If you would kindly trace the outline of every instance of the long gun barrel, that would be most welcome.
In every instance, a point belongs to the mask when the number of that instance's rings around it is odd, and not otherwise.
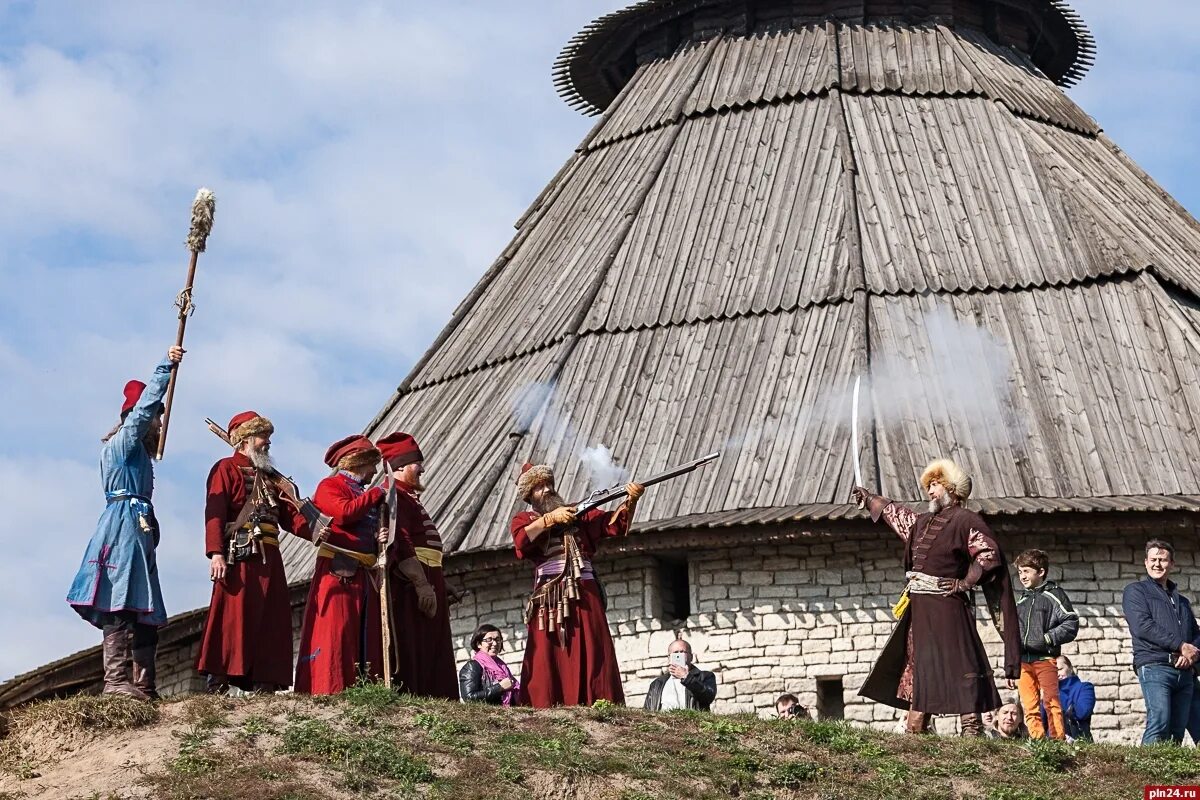
[[[314,540],[332,523],[332,518],[319,511],[308,498],[300,498],[292,480],[271,466],[262,470],[266,477],[275,483],[280,490],[280,495],[300,513],[308,523]],[[205,422],[209,429],[227,445],[233,446],[230,437],[223,427],[210,418],[206,418]]]
[[[674,467],[644,480],[638,481],[642,486],[647,487],[672,479],[693,471],[717,459],[721,454],[717,451],[683,464]],[[576,504],[576,514],[580,515],[613,500],[621,498],[628,494],[624,485],[605,489],[599,489],[593,492],[584,500]]]

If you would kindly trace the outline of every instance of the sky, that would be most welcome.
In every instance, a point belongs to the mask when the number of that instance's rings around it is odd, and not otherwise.
[[[185,280],[190,202],[202,184],[217,192],[216,224],[200,262],[166,455],[157,470],[155,503],[163,530],[159,561],[167,609],[174,614],[207,604],[210,588],[203,549],[204,478],[213,462],[229,452],[201,423],[253,408],[276,422],[273,457],[308,493],[325,473],[321,458],[329,442],[364,429],[512,235],[513,224],[594,123],[563,103],[552,87],[550,69],[562,45],[588,21],[621,5],[621,0],[511,0],[505,3],[441,0],[435,3],[212,2],[196,8],[170,3],[0,3],[0,378],[4,399],[0,425],[0,540],[7,568],[0,586],[0,681],[100,641],[63,600],[103,504],[97,469],[99,438],[115,421],[126,379],[146,379],[175,337],[174,298]],[[1200,6],[1173,0],[1074,0],[1099,42],[1097,65],[1071,94],[1133,158],[1194,214],[1200,207]]]

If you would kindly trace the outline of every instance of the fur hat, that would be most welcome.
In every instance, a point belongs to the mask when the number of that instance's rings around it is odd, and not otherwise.
[[[377,445],[383,457],[388,463],[391,469],[396,470],[413,463],[424,461],[424,457],[414,437],[406,433],[396,432],[378,440]]]
[[[547,465],[534,465],[527,462],[522,465],[517,482],[517,491],[520,499],[527,500],[533,489],[542,484],[548,482],[552,483],[554,479],[552,468]]]
[[[381,458],[380,452],[368,438],[360,434],[346,437],[331,445],[325,455],[325,462],[329,467],[341,470],[354,471],[379,462]]]
[[[920,484],[923,490],[928,491],[929,484],[936,480],[952,494],[963,500],[969,499],[972,489],[972,479],[957,464],[948,459],[939,459],[930,463],[925,469],[920,478]]]
[[[138,380],[130,380],[125,386],[123,390],[123,395],[124,399],[121,411],[122,415],[130,412],[137,403],[146,387],[146,384]]]
[[[237,447],[247,438],[251,436],[268,436],[274,433],[274,427],[270,420],[253,411],[246,411],[236,415],[230,420],[227,431],[232,446]]]

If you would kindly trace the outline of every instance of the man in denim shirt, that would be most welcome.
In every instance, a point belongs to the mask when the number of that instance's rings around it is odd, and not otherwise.
[[[1151,744],[1169,740],[1181,744],[1188,719],[1193,691],[1193,667],[1200,658],[1200,629],[1187,599],[1178,593],[1176,584],[1167,578],[1174,566],[1173,547],[1163,540],[1153,539],[1145,544],[1145,565],[1147,577],[1128,585],[1123,592],[1123,609],[1132,636],[1134,667],[1139,679],[1146,705],[1146,725],[1142,743]]]

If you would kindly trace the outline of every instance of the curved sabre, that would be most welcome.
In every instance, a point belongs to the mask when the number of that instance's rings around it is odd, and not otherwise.
[[[858,428],[859,408],[860,376],[856,376],[853,390],[852,409],[852,446],[854,457],[854,474],[856,486],[864,486],[863,482],[860,463],[859,450],[859,433]]]

